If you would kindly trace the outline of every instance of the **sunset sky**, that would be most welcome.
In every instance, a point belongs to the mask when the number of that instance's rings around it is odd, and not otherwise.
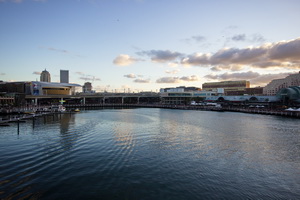
[[[128,89],[132,92],[145,91],[157,91],[161,88],[183,86],[189,86],[202,87],[202,83],[229,80],[250,80],[251,87],[258,86],[264,86],[273,79],[283,78],[290,74],[300,72],[300,0],[294,0],[0,0],[0,80],[7,81],[32,81],[39,80],[39,73],[45,69],[50,72],[52,81],[59,82],[59,75],[60,69],[69,70],[70,82],[81,84],[87,81],[91,82],[95,90],[102,93],[104,90],[121,92]]]

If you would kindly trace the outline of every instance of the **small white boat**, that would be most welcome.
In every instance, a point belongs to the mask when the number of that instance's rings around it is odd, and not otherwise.
[[[66,110],[66,108],[64,106],[60,105],[58,107],[58,111],[61,112],[65,112]]]
[[[66,110],[66,109],[63,105],[60,105],[56,106],[52,106],[51,109],[52,112],[65,112]]]

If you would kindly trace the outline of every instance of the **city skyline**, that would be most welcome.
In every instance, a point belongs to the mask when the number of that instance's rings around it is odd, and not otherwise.
[[[300,2],[296,0],[280,1],[282,0],[244,1],[233,0],[225,1],[209,1],[190,0],[186,1],[172,0],[161,1],[139,0],[116,0],[112,1],[98,0],[90,0],[86,1],[74,0],[59,1],[53,0],[0,0],[0,23],[2,31],[0,33],[0,80],[7,81],[31,81],[39,79],[40,74],[45,68],[50,72],[52,82],[59,82],[59,73],[61,69],[69,71],[70,82],[82,84],[87,81],[92,82],[95,91],[109,90],[154,91],[168,87],[189,86],[202,87],[203,82],[212,82],[232,80],[249,80],[252,86],[264,86],[273,79],[283,78],[293,73],[298,73],[300,66],[300,21]]]

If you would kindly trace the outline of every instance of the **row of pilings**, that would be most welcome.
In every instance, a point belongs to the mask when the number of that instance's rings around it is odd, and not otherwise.
[[[42,118],[44,123],[51,121],[56,121],[61,120],[63,114],[70,114],[70,115],[74,113],[73,111],[60,112],[56,111],[57,112],[42,112],[26,114],[19,114],[5,115],[0,118],[0,126],[11,126],[9,125],[13,123],[17,124],[17,132],[19,135],[20,129],[20,124],[27,122],[25,123],[27,123],[31,121],[33,130],[35,127],[36,121],[38,118]]]

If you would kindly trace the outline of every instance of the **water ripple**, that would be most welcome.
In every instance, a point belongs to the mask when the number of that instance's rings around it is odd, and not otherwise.
[[[19,136],[16,131],[16,125],[9,127],[3,127],[0,137],[0,199],[141,199],[295,199],[299,196],[300,180],[300,149],[299,144],[300,136],[294,119],[285,119],[283,123],[280,118],[257,116],[235,113],[223,113],[154,109],[116,110],[84,111],[75,115],[61,115],[59,119],[37,119],[33,128],[32,123],[21,124]]]

